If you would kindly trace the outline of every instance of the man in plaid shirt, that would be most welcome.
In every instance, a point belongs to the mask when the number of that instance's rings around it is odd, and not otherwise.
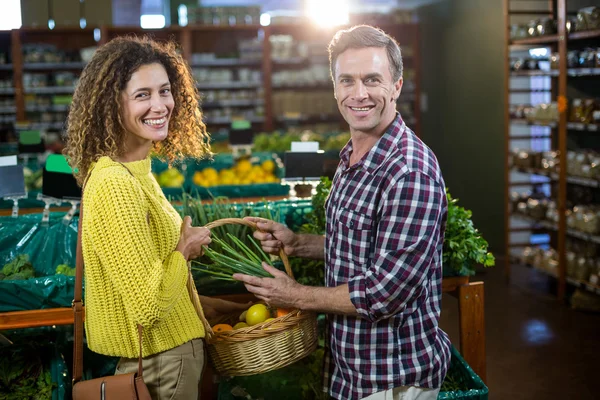
[[[254,218],[260,228],[255,234],[266,251],[276,254],[282,246],[288,255],[325,260],[326,287],[308,287],[299,284],[285,274],[265,264],[265,269],[275,278],[261,278],[235,274],[235,278],[243,281],[248,290],[271,305],[329,313],[329,351],[325,371],[330,396],[339,399],[436,399],[448,367],[450,356],[448,336],[438,327],[442,277],[442,249],[447,210],[444,182],[435,155],[404,123],[395,106],[402,87],[402,61],[398,44],[382,31],[367,25],[337,32],[329,46],[331,69],[339,109],[350,127],[351,139],[340,153],[340,161],[326,205],[326,236],[295,234],[281,224]]]

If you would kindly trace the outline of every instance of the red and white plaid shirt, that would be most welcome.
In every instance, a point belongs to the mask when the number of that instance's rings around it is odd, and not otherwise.
[[[404,123],[399,114],[394,121],[373,148],[357,163],[350,167],[349,160],[353,149],[351,140],[340,152],[341,158],[326,205],[326,231],[325,250],[326,284],[329,288],[348,283],[351,300],[360,316],[329,315],[328,328],[330,351],[325,361],[325,382],[332,397],[339,399],[359,399],[374,393],[405,385],[440,389],[450,361],[450,340],[438,326],[440,310],[442,275],[442,249],[447,213],[447,205],[444,182],[435,155]]]

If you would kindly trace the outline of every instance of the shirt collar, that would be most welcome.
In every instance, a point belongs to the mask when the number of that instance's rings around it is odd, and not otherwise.
[[[362,159],[351,167],[352,169],[360,167],[372,174],[394,150],[399,142],[406,128],[401,116],[398,112],[395,119],[388,127],[383,135]],[[349,168],[350,156],[353,150],[352,140],[349,141],[340,152],[340,159],[345,170]]]

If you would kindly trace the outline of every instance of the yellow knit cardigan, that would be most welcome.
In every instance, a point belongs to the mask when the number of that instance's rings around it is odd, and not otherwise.
[[[151,159],[121,164],[103,156],[93,167],[84,190],[85,201],[82,234],[82,244],[85,266],[85,304],[86,308],[85,325],[89,348],[94,352],[114,356],[135,358],[139,355],[137,324],[143,325],[143,357],[173,348],[192,339],[204,337],[205,331],[189,297],[186,287],[188,276],[187,262],[181,253],[175,250],[179,239],[182,219],[165,197],[151,173]]]

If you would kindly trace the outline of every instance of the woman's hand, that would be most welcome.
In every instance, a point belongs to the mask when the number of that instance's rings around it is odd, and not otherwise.
[[[175,250],[182,253],[185,259],[189,261],[189,260],[197,258],[203,255],[203,246],[208,246],[211,242],[210,234],[211,234],[209,229],[202,227],[193,227],[191,217],[186,215],[183,220],[181,228],[181,232],[180,239]]]

